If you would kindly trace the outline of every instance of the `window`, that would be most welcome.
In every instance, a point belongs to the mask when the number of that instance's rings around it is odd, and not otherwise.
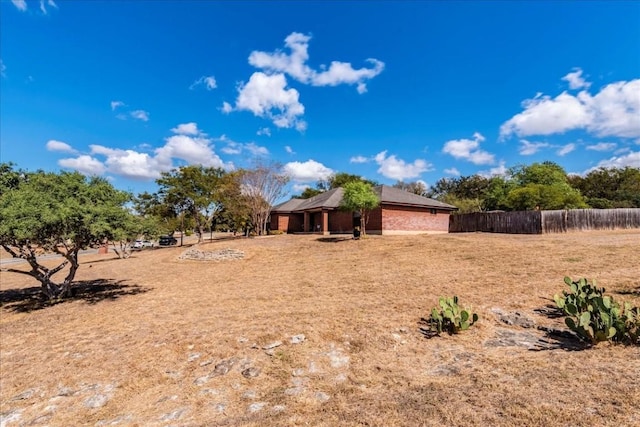
[[[437,214],[437,210],[433,208],[430,209],[430,214],[435,215]]]

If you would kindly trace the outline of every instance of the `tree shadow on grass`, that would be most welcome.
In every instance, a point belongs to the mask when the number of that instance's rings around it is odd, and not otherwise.
[[[620,295],[640,296],[640,287],[636,287],[638,288],[629,288],[616,291],[612,291]]]
[[[316,239],[316,241],[324,243],[336,243],[350,241],[354,240],[352,236],[350,235],[348,236],[343,236],[327,237],[323,237]]]
[[[124,280],[116,281],[108,279],[97,279],[97,280],[73,282],[71,296],[67,298],[51,301],[42,294],[40,286],[34,287],[4,290],[0,291],[0,307],[5,310],[16,312],[29,312],[46,308],[59,304],[76,301],[83,301],[89,304],[93,305],[105,300],[115,300],[123,296],[134,295],[148,292],[151,288],[146,288],[136,285],[126,285]]]

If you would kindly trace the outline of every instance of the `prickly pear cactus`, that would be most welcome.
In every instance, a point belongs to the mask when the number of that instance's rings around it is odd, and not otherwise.
[[[583,278],[573,282],[568,276],[563,279],[572,292],[563,291],[562,295],[554,294],[554,300],[558,308],[562,309],[566,316],[565,321],[566,325],[582,339],[593,344],[604,341],[611,341],[633,344],[639,344],[638,336],[640,332],[640,309],[632,307],[628,302],[622,306],[611,297],[604,295],[606,289],[597,287],[595,281],[590,284]]]
[[[422,319],[421,323],[426,325],[429,331],[436,335],[440,335],[443,331],[449,334],[456,334],[463,330],[467,330],[471,326],[478,321],[479,317],[469,309],[459,307],[457,295],[451,298],[443,297],[439,297],[439,308],[433,308],[429,319]]]

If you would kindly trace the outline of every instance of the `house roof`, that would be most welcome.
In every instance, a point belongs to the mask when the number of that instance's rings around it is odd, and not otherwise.
[[[433,199],[411,193],[407,191],[384,185],[373,187],[375,193],[379,196],[382,204],[430,208],[434,208],[446,210],[456,210],[456,207]],[[276,206],[272,210],[272,212],[300,212],[321,209],[337,209],[340,205],[343,195],[343,189],[340,187],[322,193],[308,199],[292,199]]]

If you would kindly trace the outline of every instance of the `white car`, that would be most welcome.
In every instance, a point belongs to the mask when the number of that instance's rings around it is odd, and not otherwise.
[[[132,248],[136,250],[141,250],[145,248],[153,248],[153,242],[146,240],[136,240],[133,245]]]

